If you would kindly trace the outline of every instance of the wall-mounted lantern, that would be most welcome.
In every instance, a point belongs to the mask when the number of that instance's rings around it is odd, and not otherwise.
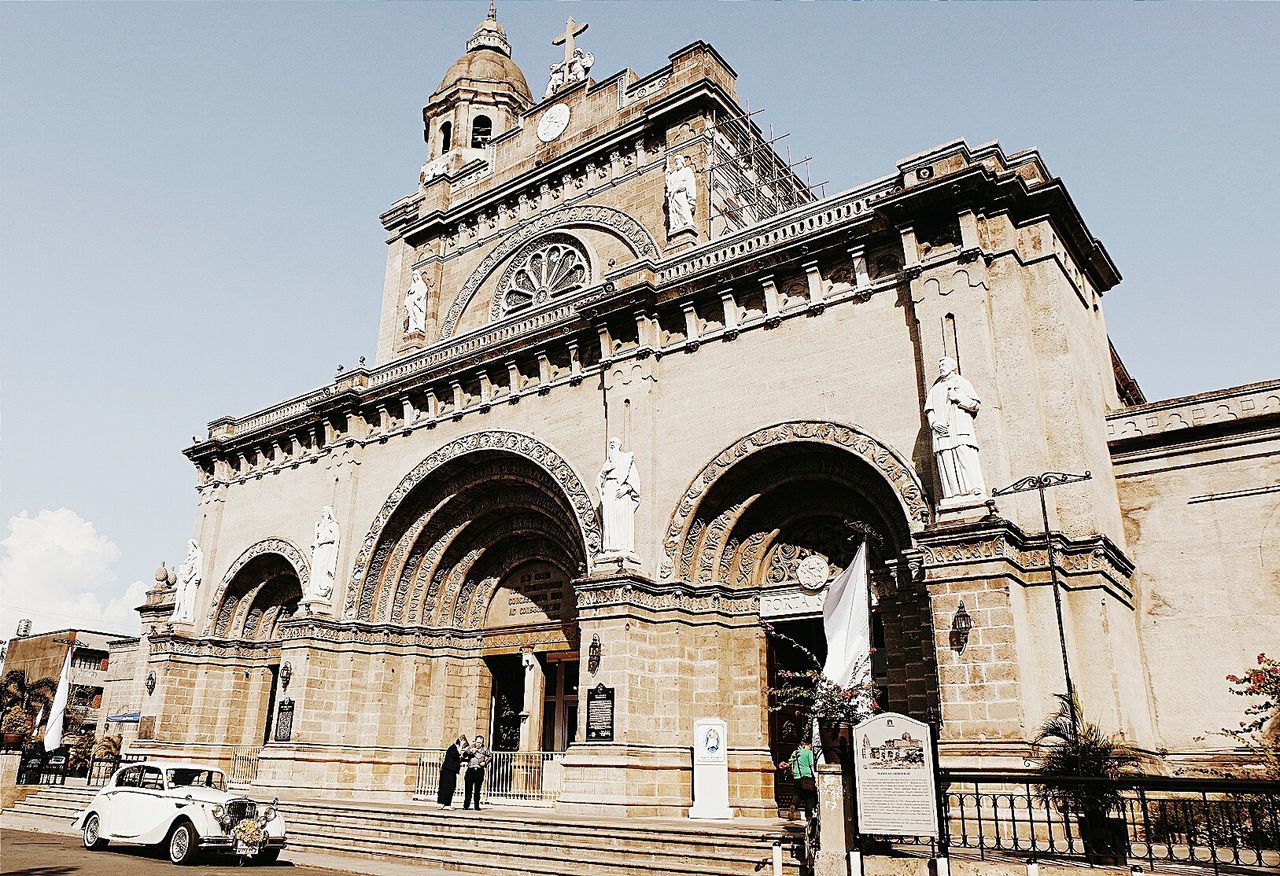
[[[151,670],[148,674],[145,681],[145,686],[149,696],[153,694],[157,683],[157,678],[155,672]]]
[[[281,667],[280,672],[280,679],[284,690],[287,691],[293,672],[290,662],[284,662]]]
[[[973,625],[973,620],[967,611],[963,600],[961,600],[954,615],[949,636],[949,645],[957,655],[962,654],[967,646],[968,638]]]
[[[588,657],[588,670],[591,675],[595,675],[600,666],[602,654],[602,646],[598,635],[593,635],[589,648]]]

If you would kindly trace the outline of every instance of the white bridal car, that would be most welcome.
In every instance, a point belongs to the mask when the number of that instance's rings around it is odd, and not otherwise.
[[[160,846],[174,864],[191,863],[200,851],[208,850],[239,855],[263,863],[275,862],[285,844],[285,823],[278,811],[277,800],[262,808],[249,798],[228,791],[224,772],[210,766],[176,761],[151,761],[121,767],[72,824],[82,832],[84,848],[98,851],[113,841]]]

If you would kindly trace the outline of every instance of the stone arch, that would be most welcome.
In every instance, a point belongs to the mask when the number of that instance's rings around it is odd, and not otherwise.
[[[217,624],[217,619],[225,601],[229,585],[249,562],[259,557],[269,554],[279,554],[294,570],[304,593],[308,585],[310,573],[309,562],[304,552],[290,541],[279,537],[271,537],[254,543],[237,557],[224,575],[210,602],[206,618],[206,624],[210,632],[214,634]]]
[[[907,536],[920,531],[931,519],[930,508],[922,482],[905,458],[877,439],[855,427],[826,421],[791,421],[762,428],[736,441],[720,453],[699,472],[677,504],[664,538],[660,577],[667,580],[676,577],[678,572],[694,569],[695,558],[708,555],[703,549],[711,540],[717,562],[716,572],[723,575],[737,564],[741,569],[742,557],[730,557],[721,561],[723,544],[718,543],[750,508],[752,500],[744,497],[737,507],[726,508],[708,521],[698,514],[702,504],[711,492],[744,470],[738,465],[759,454],[794,444],[805,444],[833,448],[859,460],[867,474],[867,488],[876,489],[877,483],[900,506],[902,523]],[[892,527],[894,523],[886,518],[884,525]]]
[[[580,564],[588,568],[601,546],[600,526],[595,514],[594,501],[576,472],[561,456],[544,443],[526,434],[502,430],[492,430],[462,436],[447,443],[430,454],[401,480],[375,517],[358,551],[346,596],[344,611],[346,617],[372,619],[375,607],[381,600],[378,590],[389,559],[401,564],[413,545],[404,546],[404,532],[394,538],[388,527],[393,518],[415,491],[445,466],[474,454],[485,454],[491,458],[510,456],[522,461],[543,474],[548,490],[554,489],[554,498],[562,500],[565,512],[576,532]],[[448,500],[444,497],[433,508]]]
[[[637,258],[657,258],[659,254],[658,246],[646,229],[638,222],[619,210],[601,205],[579,205],[559,208],[536,217],[519,226],[498,243],[481,262],[459,291],[441,324],[440,339],[452,336],[464,311],[481,286],[505,260],[526,244],[548,232],[578,225],[594,226],[616,234],[627,243]]]

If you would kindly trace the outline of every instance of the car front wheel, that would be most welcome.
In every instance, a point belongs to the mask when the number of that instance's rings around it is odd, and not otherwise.
[[[175,864],[184,865],[192,863],[196,856],[198,849],[198,838],[193,826],[188,821],[181,821],[172,828],[167,841],[167,850],[170,861]]]
[[[97,813],[90,813],[85,819],[82,830],[83,836],[83,845],[85,849],[94,851],[102,849],[108,845],[108,841],[100,837],[100,820]]]

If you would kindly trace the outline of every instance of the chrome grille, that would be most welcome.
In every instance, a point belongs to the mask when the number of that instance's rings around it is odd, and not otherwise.
[[[229,802],[226,807],[228,815],[233,824],[241,821],[245,819],[256,819],[257,815],[257,806],[253,801],[246,799],[238,799]]]

